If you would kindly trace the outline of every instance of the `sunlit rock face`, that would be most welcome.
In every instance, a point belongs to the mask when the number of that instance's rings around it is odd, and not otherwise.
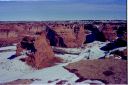
[[[18,39],[17,40],[18,35],[17,30],[7,29],[0,29],[0,47],[5,46],[12,45],[12,43],[15,43]]]
[[[74,34],[73,35],[73,30],[72,29],[62,28],[63,27],[59,28],[59,27],[55,29],[56,33],[61,37],[62,37],[63,40],[66,45],[66,47],[76,47],[77,45],[75,42],[76,38]]]
[[[46,67],[52,65],[52,63],[53,63],[55,58],[53,57],[55,57],[53,51],[47,41],[46,37],[44,33],[43,33],[38,37],[37,38],[34,44],[34,45],[36,49],[36,51],[34,55],[35,60],[35,64],[37,68],[41,68]]]
[[[59,62],[60,60],[54,56],[54,54],[52,49],[46,38],[46,36],[45,32],[42,32],[41,35],[35,36],[31,37],[33,36],[28,36],[23,38],[21,42],[17,45],[17,48],[16,55],[26,54],[28,56],[25,60],[26,63],[37,69],[39,69],[54,65],[56,63],[54,62]]]
[[[102,30],[103,33],[106,39],[106,40],[111,41],[112,41],[116,40],[117,36],[116,30],[114,30],[114,28],[110,25],[106,25]]]
[[[77,47],[81,47],[84,42],[85,40],[86,42],[86,38],[87,32],[88,31],[84,30],[84,26],[82,25],[79,27],[75,27],[74,30],[75,36],[76,34],[76,39]],[[75,32],[76,28],[78,29],[79,28],[79,30]]]
[[[83,43],[85,40],[86,34],[84,28],[84,26],[82,25],[72,24],[74,25],[67,24],[69,25],[64,25],[54,26],[52,30],[54,30],[54,31],[58,38],[59,36],[61,39],[61,43],[62,41],[65,45],[65,47],[80,47]],[[58,44],[55,46],[60,46]],[[57,37],[56,40],[58,41]]]
[[[5,46],[12,45],[14,43],[18,43],[20,39],[21,39],[23,35],[35,34],[42,31],[44,28],[44,27],[43,23],[37,22],[0,22],[0,47]]]
[[[0,29],[0,38],[3,39],[10,38],[14,38],[18,36],[17,31],[16,30],[4,29]]]

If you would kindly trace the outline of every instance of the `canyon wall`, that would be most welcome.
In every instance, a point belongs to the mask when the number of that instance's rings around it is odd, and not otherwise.
[[[125,24],[122,23],[116,24],[107,23],[109,24],[102,23],[100,24],[91,24],[89,25],[85,23],[82,23],[82,24],[78,22],[77,23],[61,22],[17,22],[11,23],[7,22],[9,23],[0,23],[0,46],[2,46],[6,43],[18,43],[21,38],[26,35],[32,35],[41,34],[39,33],[43,30],[49,29],[51,30],[46,32],[48,33],[46,35],[49,40],[49,42],[51,46],[66,47],[80,47],[84,44],[82,43],[89,43],[95,41],[95,40],[104,42],[105,41],[114,41],[118,37],[122,36],[123,33],[124,35],[124,31],[126,32],[126,28]],[[92,32],[88,33],[88,31],[89,30]],[[86,25],[88,26],[85,26]]]
[[[82,25],[73,24],[71,27],[71,25],[61,26],[63,25],[55,27],[53,29],[57,34],[58,35],[61,37],[62,37],[63,40],[66,45],[66,47],[80,47],[83,43],[85,41],[86,35],[84,28],[84,26]]]

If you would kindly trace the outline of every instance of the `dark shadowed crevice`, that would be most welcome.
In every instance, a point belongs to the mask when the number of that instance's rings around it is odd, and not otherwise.
[[[50,45],[53,46],[57,46],[57,44],[61,47],[67,47],[63,40],[63,38],[59,36],[56,32],[48,27],[47,28],[46,30],[47,34],[46,36],[49,41],[50,41]]]
[[[29,40],[28,37],[24,37],[21,42],[21,47],[25,49],[30,50],[30,51],[35,53],[37,50],[35,48],[34,44],[34,40]]]
[[[93,25],[92,24],[88,24],[84,26],[84,29],[91,31],[91,34],[87,35],[86,38],[86,42],[85,40],[84,45],[86,43],[90,43],[94,41],[98,41],[105,42],[106,40],[104,35],[102,31],[101,33],[98,29],[99,28],[93,27]]]
[[[106,51],[109,51],[115,49],[116,48],[123,47],[127,46],[127,41],[126,41],[121,38],[119,38],[113,42],[109,43],[105,46],[99,49]]]
[[[115,74],[110,70],[106,70],[108,71],[104,71],[103,74],[106,76],[110,76]]]

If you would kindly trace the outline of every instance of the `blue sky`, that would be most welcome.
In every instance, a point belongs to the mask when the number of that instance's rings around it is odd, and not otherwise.
[[[125,20],[126,18],[126,0],[32,0],[0,0],[0,21],[29,21],[34,20],[32,21],[53,20],[107,20]]]

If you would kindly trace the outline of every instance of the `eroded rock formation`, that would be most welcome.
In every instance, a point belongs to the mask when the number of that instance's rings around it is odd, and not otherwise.
[[[42,32],[41,35],[35,36],[31,37],[33,36],[28,36],[23,38],[21,42],[17,45],[17,50],[16,55],[26,54],[28,57],[24,59],[27,64],[31,65],[31,66],[36,68],[39,69],[50,66],[54,65],[56,62],[60,62],[60,59],[56,58],[51,47],[50,48],[50,43],[49,45],[47,38],[46,40],[46,36],[45,32]]]
[[[62,37],[63,40],[67,47],[76,47],[77,45],[75,42],[76,38],[74,34],[73,33],[72,29],[68,29],[64,28],[66,29],[62,28],[56,28],[55,30],[57,34],[61,37]]]
[[[117,23],[102,22],[102,21],[98,24],[96,20],[93,24],[92,22],[93,22],[92,20],[90,24],[85,22],[81,23],[81,21],[73,22],[68,21],[60,22],[62,21],[53,22],[47,21],[49,22],[26,22],[22,21],[24,22],[0,22],[0,30],[5,30],[10,30],[10,32],[5,31],[3,32],[1,31],[0,36],[0,46],[6,46],[6,44],[15,43],[16,43],[20,40],[18,39],[23,37],[20,37],[23,35],[34,34],[32,35],[40,33],[41,31],[45,29],[45,27],[49,27],[54,32],[48,32],[48,37],[50,41],[50,45],[52,46],[65,47],[80,47],[83,43],[85,40],[85,44],[88,43],[95,41],[95,40],[99,41],[103,41],[103,42],[107,40],[110,41],[114,41],[117,37],[121,37],[127,29],[126,24],[127,23],[123,23],[115,22]],[[91,32],[91,34],[87,35],[87,30],[90,30]],[[12,37],[16,39],[14,40],[11,38],[9,41],[8,36],[9,38]],[[17,32],[12,31],[14,30],[17,30]],[[5,38],[5,40],[1,39],[1,38]],[[52,34],[53,33],[53,36]]]
[[[16,30],[4,29],[0,29],[0,37],[1,39],[5,38],[3,39],[10,38],[14,38],[18,36],[17,31]]]
[[[55,42],[56,39],[56,45],[55,46],[70,47],[80,47],[83,43],[85,40],[86,34],[84,28],[84,26],[82,25],[75,24],[71,25],[70,24],[66,25],[63,25],[55,26],[52,28],[50,29],[55,32],[53,33],[54,32],[48,34],[52,36],[51,37],[50,40]],[[53,35],[52,34],[56,35],[53,39]],[[61,46],[60,44],[61,42]]]

